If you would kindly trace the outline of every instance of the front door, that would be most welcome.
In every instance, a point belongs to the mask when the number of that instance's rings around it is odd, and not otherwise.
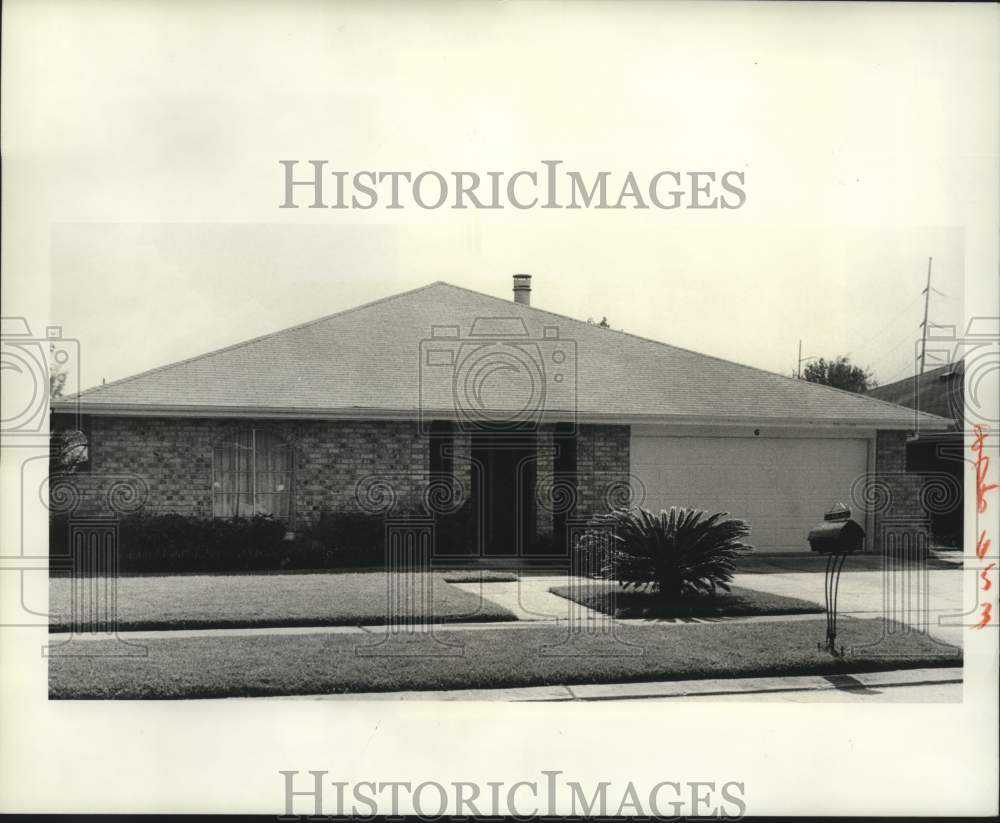
[[[504,556],[513,557],[526,554],[535,538],[535,491],[537,444],[534,435],[495,435],[491,433],[474,433],[472,439],[472,494],[481,522],[482,554],[488,556]]]

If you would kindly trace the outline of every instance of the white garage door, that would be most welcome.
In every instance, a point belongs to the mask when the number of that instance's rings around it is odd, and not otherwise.
[[[850,506],[850,488],[855,479],[866,472],[868,442],[863,439],[780,438],[772,437],[686,437],[633,434],[631,441],[632,470],[644,482],[646,493],[645,507],[656,511],[676,505],[728,512],[749,522],[752,528],[750,543],[760,551],[808,551],[807,534],[830,506],[840,500]]]

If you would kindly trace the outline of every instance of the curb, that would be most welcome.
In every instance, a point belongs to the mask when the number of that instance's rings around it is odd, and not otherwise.
[[[464,700],[531,702],[591,702],[613,700],[652,699],[802,692],[847,691],[866,693],[872,690],[909,686],[962,684],[963,668],[945,668],[913,669],[825,676],[773,677],[603,684],[561,685],[499,689],[473,689],[463,690],[351,693],[242,698],[223,698],[229,700],[320,700],[363,701],[451,701]]]

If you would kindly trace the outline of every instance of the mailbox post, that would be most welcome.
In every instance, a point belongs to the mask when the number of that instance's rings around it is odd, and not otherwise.
[[[838,503],[824,515],[824,521],[809,531],[808,540],[812,551],[829,555],[825,575],[825,594],[827,618],[827,626],[825,648],[833,655],[839,657],[843,656],[843,648],[837,649],[835,642],[837,626],[837,602],[841,571],[848,555],[861,550],[864,544],[865,532],[857,522],[851,519],[851,510],[842,503]],[[824,648],[822,642],[819,647]]]

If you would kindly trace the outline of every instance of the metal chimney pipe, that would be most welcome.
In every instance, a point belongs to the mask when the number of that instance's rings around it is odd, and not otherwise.
[[[531,274],[518,273],[513,275],[513,287],[514,301],[517,303],[530,306],[531,282]]]

